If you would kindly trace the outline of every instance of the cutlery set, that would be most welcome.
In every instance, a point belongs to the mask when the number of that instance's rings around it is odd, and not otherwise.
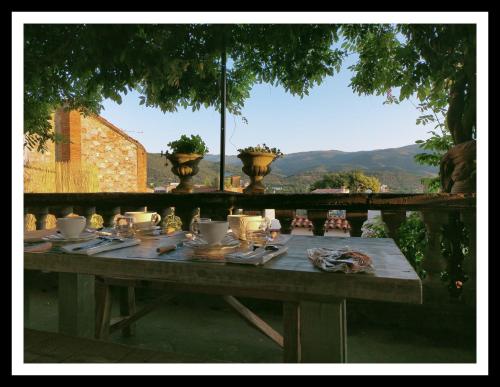
[[[120,242],[124,242],[125,240],[124,238],[116,237],[99,236],[97,239],[87,243],[81,244],[78,246],[73,248],[72,251],[76,251],[81,250],[93,248],[99,246],[101,246],[111,244],[118,241]]]

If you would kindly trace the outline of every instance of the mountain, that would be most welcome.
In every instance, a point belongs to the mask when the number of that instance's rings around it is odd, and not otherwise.
[[[268,188],[275,188],[281,192],[308,192],[308,185],[319,179],[326,173],[357,169],[362,170],[365,174],[377,176],[382,184],[388,185],[391,192],[422,192],[421,178],[436,176],[438,171],[436,167],[418,165],[414,160],[414,155],[423,151],[416,144],[397,148],[391,148],[368,151],[346,152],[335,150],[301,152],[288,154],[272,163],[272,173],[266,177],[265,181]],[[208,154],[200,164],[200,171],[194,179],[196,183],[211,185],[217,179],[219,171],[219,155],[212,155]],[[148,181],[164,184],[166,179],[177,181],[176,177],[164,167],[165,159],[160,159],[159,154],[148,154]],[[226,172],[239,174],[246,178],[241,171],[241,162],[236,155],[226,156]]]
[[[148,153],[147,167],[148,177],[148,185],[153,184],[157,186],[165,185],[171,182],[177,182],[180,180],[171,171],[171,164],[169,161],[167,166],[165,166],[166,160],[165,158],[156,153]],[[199,173],[193,177],[194,184],[203,184],[211,186],[218,187],[219,169],[219,163],[215,163],[204,159],[199,162]],[[241,166],[231,165],[226,165],[226,172],[241,175]]]
[[[436,167],[418,165],[414,160],[414,155],[423,151],[415,144],[397,148],[392,148],[368,151],[346,152],[335,150],[301,152],[288,154],[283,158],[277,160],[272,164],[274,172],[288,176],[312,171],[327,172],[356,169],[360,169],[364,171],[375,170],[382,171],[386,170],[407,172],[426,175],[429,174],[435,175],[437,171]],[[241,162],[236,155],[226,156],[226,165],[240,165]],[[219,163],[220,155],[205,155],[205,160]]]

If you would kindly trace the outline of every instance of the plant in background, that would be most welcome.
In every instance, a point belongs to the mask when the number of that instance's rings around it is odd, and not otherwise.
[[[345,187],[349,188],[350,192],[363,192],[370,190],[373,192],[380,192],[381,182],[375,176],[367,176],[362,171],[356,170],[352,170],[354,171],[338,172],[324,175],[321,179],[313,183],[310,188],[311,191],[320,188],[338,188]]]
[[[425,272],[422,268],[422,263],[424,259],[424,252],[427,241],[427,236],[424,223],[420,216],[420,214],[416,212],[412,212],[401,225],[398,231],[396,242],[400,249],[421,278],[425,278]]]
[[[274,147],[272,148],[268,147],[264,142],[261,146],[261,143],[254,147],[247,147],[242,149],[238,149],[236,150],[240,153],[248,153],[252,152],[261,153],[270,153],[275,155],[275,159],[283,157],[284,155],[280,150],[280,149]]]
[[[449,223],[442,227],[441,242],[440,240],[442,256],[447,260],[447,270],[441,273],[441,280],[448,283],[448,289],[451,296],[456,299],[460,299],[463,289],[463,285],[470,277],[463,271],[463,261],[469,250],[469,234],[464,224],[460,219],[459,214],[450,214]]]
[[[416,142],[420,148],[429,152],[416,154],[414,158],[417,163],[423,165],[429,165],[439,167],[442,159],[445,155],[453,146],[453,138],[446,126],[445,116],[447,111],[445,108],[435,108],[427,101],[415,107],[423,114],[416,120],[417,125],[426,125],[430,123],[436,123],[434,130],[428,131],[432,136],[425,140],[417,140]],[[420,179],[427,192],[439,192],[441,189],[441,180],[439,176],[432,178],[426,178]],[[432,114],[426,114],[427,110],[431,110]],[[439,116],[443,117],[441,122]]]
[[[208,153],[209,151],[205,143],[199,135],[191,135],[190,139],[187,135],[182,135],[179,140],[169,142],[167,145],[171,150],[171,154],[179,153],[183,153],[188,154],[193,153],[198,154],[202,156]]]
[[[370,238],[387,238],[389,234],[388,229],[386,225],[382,220],[381,216],[376,216],[370,220],[365,221],[361,229],[362,233],[361,237]]]
[[[206,153],[208,153],[208,149],[206,145],[199,135],[191,135],[190,139],[187,135],[182,135],[179,140],[173,141],[167,144],[171,148],[171,152],[161,152],[161,156],[166,158],[172,165],[171,172],[180,178],[180,184],[171,192],[182,193],[192,193],[194,188],[192,178],[198,173],[199,169],[198,164]],[[168,162],[164,165],[168,166]]]

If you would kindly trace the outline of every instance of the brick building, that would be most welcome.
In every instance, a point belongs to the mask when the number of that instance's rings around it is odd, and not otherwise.
[[[25,151],[25,167],[35,168],[39,165],[48,165],[60,161],[67,161],[76,164],[83,162],[96,168],[99,185],[99,191],[104,192],[147,192],[147,154],[145,148],[136,140],[117,127],[98,115],[84,116],[76,111],[66,111],[60,108],[52,115],[52,126],[55,133],[63,136],[66,139],[62,142],[48,144],[48,151],[44,154],[34,151]]]

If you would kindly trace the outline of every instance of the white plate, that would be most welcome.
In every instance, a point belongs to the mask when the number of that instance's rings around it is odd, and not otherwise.
[[[136,227],[134,228],[136,232],[149,232],[157,230],[159,230],[162,228],[159,226],[151,226],[153,227],[141,228]]]
[[[193,240],[184,242],[184,246],[190,247],[196,249],[223,249],[230,248],[239,247],[241,243],[240,242],[239,240],[223,240],[221,244],[211,245],[207,244],[207,242],[200,239],[197,239]]]
[[[81,233],[78,237],[72,238],[67,238],[62,235],[63,234],[54,234],[41,238],[45,241],[49,241],[55,243],[75,243],[82,242],[90,240],[97,238],[97,234],[96,233],[86,232]]]

